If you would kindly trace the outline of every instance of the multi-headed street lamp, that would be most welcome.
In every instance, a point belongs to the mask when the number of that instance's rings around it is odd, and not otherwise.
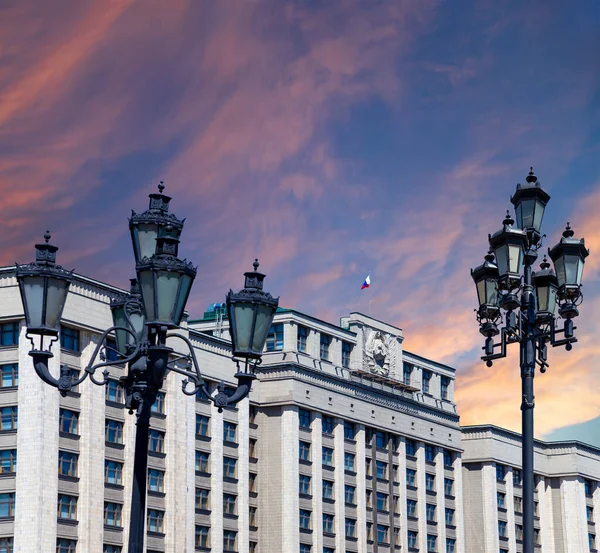
[[[215,396],[210,395],[203,379],[191,342],[182,334],[168,332],[179,328],[196,271],[192,264],[178,258],[178,246],[184,222],[168,212],[170,197],[163,194],[164,187],[161,181],[158,193],[150,194],[150,208],[142,214],[131,213],[130,228],[136,265],[137,279],[132,279],[130,293],[112,299],[111,306],[114,326],[103,333],[81,378],[73,380],[67,366],[61,366],[58,379],[50,372],[48,362],[53,356],[51,345],[59,339],[60,320],[73,274],[56,264],[57,247],[49,244],[50,234],[45,232],[45,243],[36,245],[36,261],[25,265],[17,265],[16,272],[23,303],[34,368],[44,382],[57,388],[64,395],[89,377],[93,383],[102,386],[108,383],[108,369],[103,370],[103,379],[97,379],[96,370],[116,363],[106,359],[106,351],[114,351],[119,357],[118,363],[128,363],[128,374],[119,381],[124,389],[126,407],[137,415],[129,542],[128,553],[143,553],[149,433],[151,408],[169,370],[185,376],[182,388],[183,393],[190,396],[203,392],[221,411],[224,406],[235,404],[249,394],[255,370],[260,363],[267,336],[279,301],[263,290],[264,274],[258,272],[258,260],[254,261],[253,271],[245,273],[245,287],[236,293],[230,290],[226,297],[230,322],[233,359],[238,366],[236,390],[228,396],[221,383]],[[181,340],[189,351],[181,356],[166,344],[168,338]],[[108,346],[108,338],[114,336],[117,348]]]
[[[508,211],[503,223],[503,228],[489,237],[490,249],[483,264],[472,270],[471,275],[476,285],[479,304],[477,315],[481,334],[486,337],[483,359],[490,368],[494,360],[505,357],[507,344],[520,343],[520,368],[522,383],[522,455],[523,489],[523,553],[534,553],[534,455],[533,440],[534,404],[533,381],[537,364],[543,374],[547,367],[547,345],[565,346],[568,351],[577,340],[574,333],[573,319],[579,315],[578,306],[582,302],[581,283],[584,262],[589,253],[582,239],[573,238],[574,234],[568,222],[560,242],[547,251],[555,266],[552,271],[545,255],[538,271],[532,270],[542,244],[541,226],[546,205],[550,198],[531,169],[524,185],[518,184],[516,192],[511,200],[515,208],[517,226]],[[563,327],[558,329],[557,318],[563,319]],[[558,318],[555,314],[557,303]],[[494,340],[500,334],[499,341]]]

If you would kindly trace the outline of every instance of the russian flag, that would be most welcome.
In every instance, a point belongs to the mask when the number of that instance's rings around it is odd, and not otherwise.
[[[366,288],[370,288],[370,275],[368,275],[365,279],[361,287],[361,290]]]

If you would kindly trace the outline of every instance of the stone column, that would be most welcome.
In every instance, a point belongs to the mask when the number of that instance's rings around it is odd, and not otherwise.
[[[437,505],[436,509],[437,513],[438,543],[438,550],[445,551],[446,545],[445,503],[444,484],[445,470],[444,466],[443,449],[438,447],[435,457],[436,491]],[[458,511],[455,507],[455,518]]]
[[[281,550],[274,544],[270,545],[272,551],[292,552],[299,551],[299,497],[298,493],[299,469],[298,409],[294,406],[284,406],[281,411],[281,479],[282,505]],[[263,474],[262,478],[268,478],[268,474]],[[317,492],[313,489],[313,495]]]
[[[497,497],[497,493],[496,468],[495,463],[482,463],[482,486],[484,521],[484,534],[485,552],[494,552],[499,550],[498,522]]]
[[[16,478],[16,506],[14,526],[14,553],[30,553],[34,551],[56,551],[58,484],[59,392],[42,381],[34,371],[32,359],[28,354],[31,346],[25,335],[26,327],[22,324],[18,347],[19,365],[18,421],[17,442],[18,456]],[[52,348],[55,357],[49,360],[49,369],[55,377],[59,377],[60,353],[59,343],[55,342]]]
[[[462,459],[460,454],[456,454],[453,462],[454,472],[454,491],[456,510],[456,535],[457,539],[455,553],[465,553],[466,549],[465,540],[465,525],[463,492],[462,471]]]
[[[418,549],[421,551],[427,551],[427,532],[426,509],[427,498],[426,493],[426,481],[425,476],[426,472],[425,453],[425,449],[423,441],[416,444],[418,445],[416,453],[417,461],[417,480],[418,484],[417,497],[418,534]]]
[[[238,424],[237,428],[238,438],[238,497],[237,501],[238,515],[238,542],[237,549],[239,553],[248,553],[249,549],[249,471],[250,467],[249,458],[249,398],[247,397],[237,404],[238,412]]]
[[[399,458],[399,499],[400,521],[400,539],[401,551],[408,551],[407,508],[407,484],[406,473],[407,469],[406,456],[406,442],[403,436],[398,442],[398,447],[397,451]]]
[[[513,471],[512,467],[507,467],[505,478],[506,496],[507,519],[508,531],[508,547],[510,551],[516,551],[516,533],[514,505],[514,494]]]
[[[322,485],[323,478],[322,461],[322,417],[320,413],[315,412],[311,425],[312,473],[312,527],[313,551],[322,551],[323,547],[323,541],[322,520],[323,516]]]
[[[335,442],[334,453],[335,482],[334,486],[335,512],[334,530],[336,534],[336,550],[341,551],[345,551],[345,480],[344,457],[344,420],[339,418],[335,420],[334,438]]]
[[[356,476],[357,488],[356,492],[357,508],[357,543],[358,553],[367,553],[367,535],[366,530],[367,516],[366,493],[366,465],[365,461],[366,451],[366,434],[365,425],[357,424],[356,441]],[[371,469],[375,470],[374,465]]]
[[[566,530],[564,533],[564,553],[580,553],[588,549],[588,535],[585,504],[586,504],[583,478],[573,476],[561,478],[561,495],[562,503],[561,507],[563,515],[564,526]]]
[[[211,446],[210,461],[211,479],[211,513],[210,517],[211,533],[211,550],[217,553],[223,552],[223,452],[223,413],[219,413],[216,408],[211,411],[210,426]]]

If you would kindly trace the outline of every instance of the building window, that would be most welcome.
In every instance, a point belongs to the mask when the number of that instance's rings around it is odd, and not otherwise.
[[[122,505],[117,503],[105,502],[104,505],[104,524],[108,526],[112,526],[121,527],[121,517]]]
[[[455,553],[456,540],[452,538],[447,538],[446,541],[446,553]]]
[[[299,553],[311,553],[311,546],[307,544],[300,544],[299,551]]]
[[[498,521],[498,532],[500,537],[507,537],[507,523],[504,521]]]
[[[521,470],[519,469],[514,468],[512,469],[513,485],[516,486],[521,486],[522,482],[521,477]]]
[[[225,421],[223,424],[223,441],[228,442],[236,443],[236,431],[237,425],[231,422]]]
[[[365,462],[366,476],[372,476],[372,460],[366,457]]]
[[[119,444],[123,444],[123,423],[121,422],[109,419],[105,419],[105,438],[106,442]]]
[[[497,507],[500,509],[504,509],[506,508],[505,501],[505,497],[506,497],[505,493],[499,492],[497,492]]]
[[[427,553],[433,553],[437,551],[437,536],[427,534]]]
[[[448,526],[453,526],[454,524],[454,518],[455,510],[450,508],[446,508],[445,511],[445,524]]]
[[[389,509],[389,498],[388,494],[381,492],[378,491],[376,495],[377,505],[377,510],[386,511],[390,510]]]
[[[4,407],[0,409],[1,421],[1,430],[5,431],[16,430],[18,426],[18,406],[10,406],[8,407]]]
[[[408,499],[407,502],[407,516],[410,517],[416,518],[417,501],[416,500]]]
[[[506,468],[503,464],[496,463],[496,477],[497,481],[504,481],[506,472]]]
[[[115,338],[107,338],[106,342],[106,346],[104,351],[105,357],[107,361],[116,362],[120,361],[121,357],[117,349],[117,344]]]
[[[333,449],[325,447],[323,447],[322,450],[322,464],[326,466],[333,466]]]
[[[377,528],[377,538],[379,543],[381,543],[385,544],[389,543],[389,527],[378,523]]]
[[[164,453],[164,432],[153,429],[149,431],[149,450],[153,452],[160,453]]]
[[[349,505],[355,505],[355,494],[356,490],[355,486],[350,485],[346,484],[345,487],[345,503]]]
[[[585,495],[590,496],[592,496],[594,492],[595,487],[595,483],[591,480],[586,479],[585,481],[584,479],[584,489]]]
[[[435,522],[436,518],[435,517],[436,506],[432,504],[426,504],[426,518],[428,522]]]
[[[57,517],[61,519],[65,519],[76,520],[77,508],[77,497],[68,495],[58,494],[58,504]]]
[[[164,491],[164,471],[156,469],[148,469],[148,487],[149,491],[161,493],[165,492]]]
[[[309,529],[311,528],[310,523],[311,525],[311,511],[303,509],[300,509],[299,514],[299,524],[301,529]]]
[[[379,479],[388,479],[388,464],[382,461],[378,460],[376,462],[376,477]]]
[[[309,329],[304,326],[298,325],[297,334],[297,351],[302,352],[306,352],[307,348],[307,340]]]
[[[386,433],[380,431],[376,431],[375,434],[376,447],[382,449],[386,449],[387,447],[388,437]]]
[[[58,463],[58,471],[60,475],[71,477],[77,477],[77,472],[78,456],[77,454],[59,450]]]
[[[257,507],[254,507],[250,506],[249,509],[249,526],[252,527],[256,528],[257,526]]]
[[[333,548],[325,547],[323,549],[323,553],[335,553],[335,550]]]
[[[348,538],[355,538],[356,536],[356,520],[347,518],[345,520],[345,537]]]
[[[596,538],[595,534],[589,533],[588,534],[588,543],[590,551],[595,550],[596,550]]]
[[[350,343],[343,341],[342,342],[342,367],[346,368],[350,368],[350,363],[351,353],[353,349],[353,345]]]
[[[425,444],[425,460],[428,462],[434,462],[435,458],[435,455],[434,446],[430,444]]]
[[[325,499],[332,499],[333,497],[333,482],[327,480],[323,480],[322,483],[322,498]]]
[[[209,531],[210,531],[209,527],[196,525],[195,528],[195,546],[208,549],[210,546]]]
[[[412,469],[407,469],[406,472],[406,482],[407,486],[414,487],[416,486],[416,470]]]
[[[256,491],[256,484],[257,474],[255,473],[249,473],[249,492],[251,493],[255,493]]]
[[[323,415],[322,418],[322,432],[326,434],[333,434],[334,428],[334,422],[333,417]]]
[[[443,457],[444,467],[447,468],[451,468],[453,467],[454,455],[452,451],[444,449],[443,452]]]
[[[453,485],[454,481],[452,479],[446,478],[444,480],[444,491],[445,495],[449,496],[453,496]]]
[[[209,466],[209,453],[204,451],[196,451],[195,460],[195,470],[199,472],[206,473],[210,473]]]
[[[8,322],[0,325],[0,330],[1,346],[7,346],[18,345],[19,341],[19,322]]]
[[[350,440],[355,440],[356,431],[355,430],[355,424],[349,421],[344,421],[344,438]]]
[[[324,513],[323,516],[323,532],[326,533],[333,533],[334,517],[334,516],[330,514]]]
[[[223,457],[223,471],[224,477],[231,478],[236,478],[236,459],[229,457]]]
[[[427,473],[425,476],[426,490],[429,491],[435,491],[435,476],[431,474]]]
[[[351,471],[349,472],[354,472],[355,470],[355,454],[347,452],[345,452],[344,455],[344,470]]]
[[[284,325],[281,323],[271,324],[267,338],[266,345],[267,351],[279,351],[283,350],[284,329]]]
[[[534,528],[534,544],[536,545],[540,545],[540,529]]]
[[[329,360],[329,347],[332,339],[329,335],[321,333],[320,338],[320,360]]]
[[[0,365],[0,387],[5,388],[14,387],[18,387],[18,364],[13,364]]]
[[[515,526],[516,540],[518,541],[522,541],[523,539],[523,526],[518,524]]]
[[[249,458],[254,459],[258,458],[257,457],[257,443],[256,439],[249,438]]]
[[[442,400],[448,400],[449,398],[449,394],[450,378],[445,376],[441,376],[441,396]]]
[[[72,434],[77,434],[78,430],[78,421],[79,413],[66,409],[60,409],[59,424],[59,428],[61,432]]]
[[[197,436],[209,437],[210,419],[208,416],[196,414],[196,427],[195,431]]]
[[[113,379],[109,379],[106,388],[105,397],[106,401],[110,401],[116,403],[123,403],[123,389],[119,381]]]
[[[229,551],[233,552],[236,551],[237,532],[230,530],[223,530],[223,547],[224,551]]]
[[[302,460],[306,461],[310,461],[310,443],[304,441],[300,441],[299,444],[299,459]]]
[[[210,501],[209,503],[210,492],[208,489],[196,488],[195,493],[195,508],[202,510],[210,510]]]
[[[416,445],[414,441],[409,439],[405,440],[406,451],[406,455],[408,456],[415,457],[416,453]]]
[[[232,515],[236,515],[236,504],[237,496],[229,493],[223,493],[223,510],[224,514]]]
[[[103,553],[122,553],[122,548],[121,546],[105,544],[103,547]],[[3,553],[2,549],[0,547],[0,553]]]
[[[594,522],[594,518],[593,513],[594,512],[593,507],[590,506],[586,506],[586,513],[587,521],[592,523]]]
[[[300,428],[310,429],[311,419],[311,412],[305,409],[299,409],[299,424]]]
[[[9,518],[15,516],[15,512],[16,496],[14,492],[10,493],[4,493],[0,494],[0,518]]]
[[[408,545],[409,549],[415,549],[417,546],[418,533],[416,531],[408,530]]]
[[[300,476],[299,474],[299,493],[302,494],[306,495],[310,495],[311,476],[301,474]]]
[[[410,386],[411,382],[411,378],[413,367],[409,363],[405,362],[403,364],[403,382],[406,386]]]
[[[62,348],[69,350],[76,351],[80,351],[80,337],[79,330],[74,329],[67,327],[61,325],[60,330],[60,344]]]
[[[423,393],[429,394],[430,392],[430,382],[432,377],[432,373],[431,372],[426,370],[422,370],[422,389]]]
[[[17,452],[16,448],[11,450],[4,450],[0,451],[0,474],[12,473],[16,472]],[[0,548],[0,553],[3,551]]]
[[[522,498],[518,496],[515,496],[514,499],[514,509],[515,513],[522,513]]]
[[[122,471],[123,467],[122,463],[114,461],[105,460],[105,483],[115,485],[122,485]]]
[[[164,392],[157,392],[156,398],[155,401],[152,406],[151,411],[152,413],[159,414],[164,414],[165,394]]]
[[[76,548],[77,542],[74,540],[62,538],[58,538],[56,544],[57,542],[56,551],[58,553],[76,553]]]

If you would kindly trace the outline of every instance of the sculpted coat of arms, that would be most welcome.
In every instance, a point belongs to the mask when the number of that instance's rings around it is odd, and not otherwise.
[[[364,357],[365,364],[372,373],[383,375],[388,375],[391,367],[394,361],[395,351],[392,345],[394,338],[379,331],[373,331],[367,336],[365,334]]]

